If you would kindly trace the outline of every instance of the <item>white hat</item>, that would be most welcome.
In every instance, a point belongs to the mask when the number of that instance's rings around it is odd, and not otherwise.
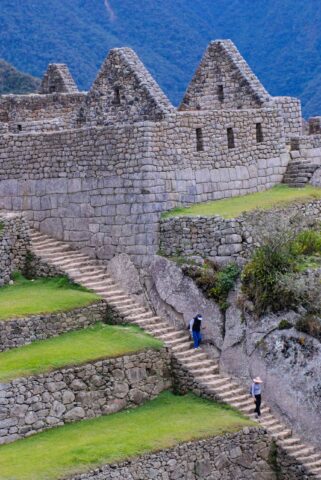
[[[258,376],[259,377],[254,378],[253,381],[255,383],[263,383],[262,379]]]

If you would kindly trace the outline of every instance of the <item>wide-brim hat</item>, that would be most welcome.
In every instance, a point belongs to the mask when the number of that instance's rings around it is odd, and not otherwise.
[[[263,380],[258,376],[259,377],[255,377],[253,380],[254,383],[263,383]]]

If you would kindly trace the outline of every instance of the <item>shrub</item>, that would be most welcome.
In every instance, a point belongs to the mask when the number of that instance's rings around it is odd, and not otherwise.
[[[280,321],[278,327],[279,330],[283,330],[292,328],[293,326],[290,322],[285,319],[284,319]]]
[[[291,246],[292,252],[296,255],[306,255],[321,254],[321,232],[312,230],[305,230],[298,234]]]
[[[318,317],[314,315],[308,314],[298,320],[296,324],[296,329],[299,331],[310,335],[321,341],[321,319]]]
[[[219,270],[216,264],[208,260],[207,260],[203,267],[191,266],[183,266],[183,272],[194,280],[196,284],[208,298],[212,298],[216,300],[223,311],[227,309],[228,306],[227,301],[228,294],[233,287],[240,272],[239,267],[233,263],[231,263]]]
[[[255,251],[251,260],[244,268],[242,276],[242,292],[254,303],[256,313],[259,315],[268,310],[277,311],[287,306],[292,297],[286,292],[280,289],[280,278],[293,270],[294,259],[287,236],[278,235],[269,240]]]
[[[217,272],[215,280],[215,285],[210,291],[210,296],[214,298],[219,304],[221,309],[224,310],[228,309],[227,298],[230,291],[233,287],[239,275],[240,271],[239,267],[235,263],[230,263],[221,270],[222,271]]]

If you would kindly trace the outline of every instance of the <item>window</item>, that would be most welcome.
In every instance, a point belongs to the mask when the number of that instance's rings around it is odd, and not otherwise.
[[[54,85],[50,85],[49,88],[49,93],[53,93],[56,92],[56,86]]]
[[[256,139],[257,143],[259,143],[263,142],[264,139],[263,138],[262,124],[261,123],[257,123],[256,126]]]
[[[20,124],[17,125],[18,132],[21,132],[22,130],[22,125]]]
[[[115,87],[114,92],[114,103],[115,105],[119,105],[121,104],[120,89],[119,87]]]
[[[196,141],[197,151],[203,151],[204,149],[203,140],[203,136],[202,129],[200,128],[196,128]]]
[[[218,85],[217,90],[218,100],[219,98],[220,103],[223,103],[224,99],[224,89],[223,85]]]
[[[228,148],[230,149],[235,148],[235,144],[234,133],[233,128],[227,128],[227,132]]]

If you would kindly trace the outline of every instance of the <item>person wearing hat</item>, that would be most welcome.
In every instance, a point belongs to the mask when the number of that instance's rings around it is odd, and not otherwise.
[[[255,378],[254,377],[253,382],[251,388],[251,394],[254,399],[255,403],[255,413],[257,418],[261,416],[260,405],[261,407],[261,395],[262,389],[261,385],[263,382],[259,376]]]
[[[194,349],[198,349],[201,341],[202,339],[201,333],[202,315],[198,314],[190,323],[190,326],[193,339],[194,343]]]

